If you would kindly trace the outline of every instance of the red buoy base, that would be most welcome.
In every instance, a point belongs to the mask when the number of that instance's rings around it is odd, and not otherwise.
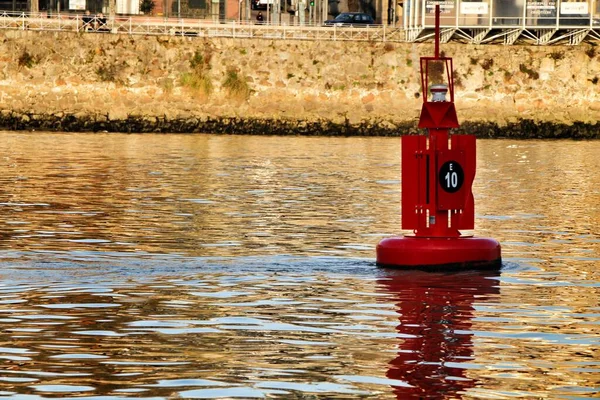
[[[383,239],[376,247],[376,261],[378,266],[404,268],[432,269],[453,268],[473,269],[478,268],[501,268],[501,246],[496,240],[488,238],[479,238],[471,236],[449,237],[402,236]]]

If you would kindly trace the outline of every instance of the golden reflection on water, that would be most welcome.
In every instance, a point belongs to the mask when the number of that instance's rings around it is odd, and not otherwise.
[[[497,238],[503,245],[504,266],[501,272],[427,273],[382,270],[373,267],[374,246],[382,237],[400,232],[400,140],[387,138],[299,138],[184,135],[51,134],[3,132],[0,147],[0,396],[17,398],[25,394],[53,398],[77,396],[135,397],[352,398],[560,398],[597,396],[600,370],[599,235],[599,142],[479,140],[475,187],[477,235]]]
[[[293,138],[184,135],[74,135],[6,134],[1,149],[4,159],[0,192],[7,230],[3,236],[11,249],[128,251],[177,252],[193,255],[306,253],[345,254],[354,253],[357,247],[369,256],[373,239],[367,235],[385,227],[373,210],[389,206],[389,218],[398,221],[398,207],[394,197],[398,194],[398,149],[390,148],[391,142],[362,139]],[[368,195],[379,192],[391,200],[389,204]]]

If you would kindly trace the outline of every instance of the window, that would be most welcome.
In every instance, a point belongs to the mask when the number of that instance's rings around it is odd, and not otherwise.
[[[206,9],[206,0],[188,0],[188,2],[189,8],[194,9]]]

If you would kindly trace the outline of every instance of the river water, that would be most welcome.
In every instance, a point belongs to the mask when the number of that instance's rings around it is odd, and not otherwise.
[[[476,235],[498,239],[504,248],[501,271],[438,273],[381,269],[374,266],[374,248],[381,238],[400,233],[400,140],[396,138],[336,138],[34,133],[0,133],[0,397],[13,398],[287,398],[576,399],[600,397],[600,142],[479,140],[478,171],[473,189],[476,202]]]

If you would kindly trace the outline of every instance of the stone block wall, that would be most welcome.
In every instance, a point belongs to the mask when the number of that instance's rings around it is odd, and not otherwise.
[[[288,126],[319,121],[330,124],[394,127],[413,124],[418,117],[422,99],[420,92],[419,57],[433,54],[432,44],[349,42],[328,42],[214,38],[151,37],[102,34],[54,33],[25,31],[0,31],[0,110],[6,121],[22,115],[31,120],[69,117],[90,121],[125,121],[131,119],[153,121],[201,121],[209,119],[285,121]],[[589,44],[577,46],[509,46],[444,44],[441,51],[454,59],[457,110],[460,122],[493,123],[501,127],[523,120],[546,123],[571,125],[575,123],[594,124],[600,119],[600,50]],[[24,123],[17,128],[44,126]]]

